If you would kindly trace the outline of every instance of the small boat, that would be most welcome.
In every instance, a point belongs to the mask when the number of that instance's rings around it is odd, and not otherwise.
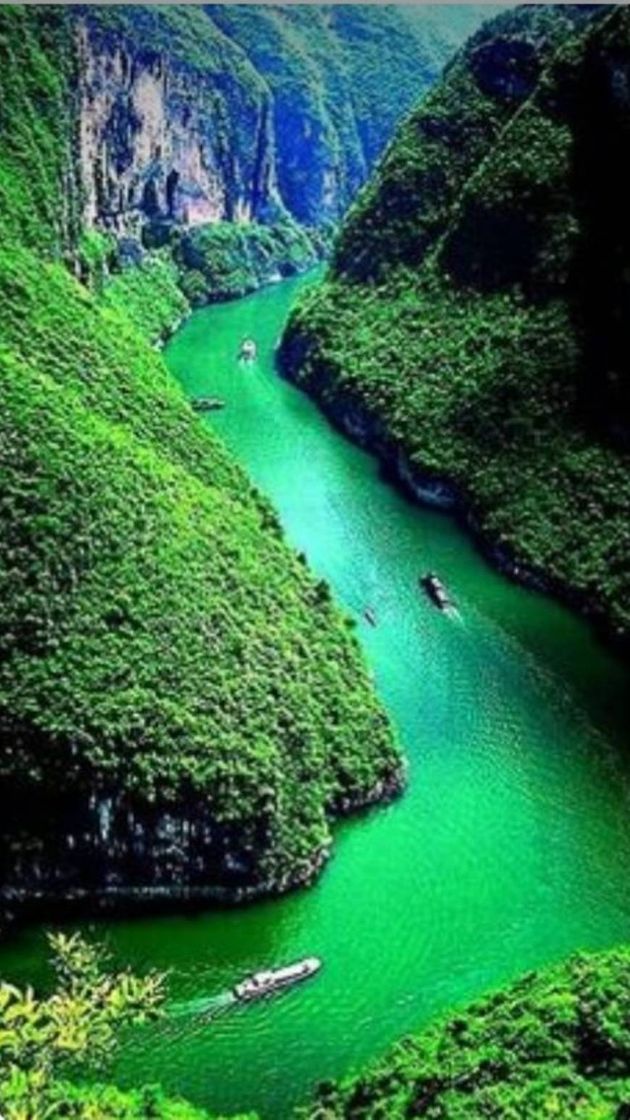
[[[239,353],[239,357],[246,360],[254,360],[257,355],[257,347],[255,341],[252,339],[244,339],[241,343]]]
[[[225,402],[219,398],[209,397],[199,397],[191,400],[191,406],[195,412],[216,411],[225,407]]]
[[[366,607],[363,613],[366,620],[371,626],[375,627],[377,623],[376,616],[374,610],[370,607]]]
[[[453,605],[451,601],[444,585],[438,577],[433,573],[429,572],[422,576],[419,581],[422,587],[430,599],[439,609],[444,610]]]
[[[315,957],[310,957],[291,965],[279,969],[262,971],[255,974],[236,985],[233,990],[234,997],[243,1001],[253,1000],[283,989],[308,978],[321,969],[322,961]]]

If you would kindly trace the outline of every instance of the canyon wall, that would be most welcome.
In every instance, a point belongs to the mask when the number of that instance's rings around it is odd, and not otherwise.
[[[473,6],[460,30],[442,29],[435,19],[409,20],[402,9],[391,7],[339,8],[264,6],[137,7],[78,7],[72,11],[76,51],[77,143],[85,225],[137,238],[147,226],[192,226],[224,220],[274,222],[289,216],[304,225],[321,226],[337,220],[363,183],[398,121],[436,78],[461,36],[484,16]]]
[[[163,313],[171,324],[187,306],[176,286],[175,265],[164,253],[99,284],[99,250],[114,239],[81,230],[74,203],[63,187],[75,177],[76,107],[84,93],[77,74],[76,39],[87,17],[58,7],[0,7],[0,302],[3,308],[0,386],[0,917],[6,901],[108,891],[225,892],[281,890],[310,878],[331,844],[330,817],[385,796],[401,784],[401,756],[353,637],[326,584],[315,580],[283,539],[277,517],[208,426],[201,425],[153,346]],[[182,78],[158,59],[147,30],[130,57],[121,49],[119,29],[100,27],[105,46],[85,67],[93,88],[104,82],[95,113],[110,123],[117,92],[145,114],[130,150],[141,155],[168,132],[173,152],[179,133],[152,110],[175,104],[159,92]],[[124,196],[114,228],[123,232],[137,221]],[[123,150],[124,128],[108,146],[110,166]],[[177,36],[179,10],[167,9],[172,48]],[[80,283],[72,266],[81,258],[93,284]],[[214,59],[230,99],[229,65]],[[245,227],[225,222],[207,228],[232,231]],[[245,166],[236,142],[232,166]],[[252,120],[241,115],[234,127],[249,128]]]
[[[546,586],[590,615],[610,638],[626,647],[630,636],[628,545],[629,510],[627,331],[628,278],[627,177],[620,159],[629,131],[630,22],[625,7],[534,5],[516,8],[481,28],[399,130],[371,179],[343,221],[326,282],[294,309],[280,354],[287,372],[311,391],[334,418],[362,417],[360,438],[391,465],[406,486],[448,483],[488,552],[518,578]]]
[[[158,220],[173,221],[190,226],[222,220],[250,220],[264,217],[277,205],[269,92],[251,67],[245,66],[240,86],[221,91],[212,72],[205,74],[175,58],[169,51],[146,48],[120,31],[101,28],[98,18],[79,18],[75,30],[78,64],[78,155],[84,199],[84,223],[89,227],[98,225],[120,234],[138,234],[146,223]]]

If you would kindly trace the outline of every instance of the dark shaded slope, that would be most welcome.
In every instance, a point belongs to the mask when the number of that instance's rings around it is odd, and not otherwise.
[[[483,18],[474,5],[463,19],[409,17],[395,6],[242,5],[168,6],[76,6],[73,17],[80,58],[81,126],[79,144],[87,219],[131,235],[142,225],[178,221],[188,226],[208,221],[250,219],[270,224],[289,214],[300,223],[320,227],[341,215],[367,175],[398,122],[436,77],[469,26]]]
[[[593,18],[589,7],[539,5],[512,10],[483,25],[449,66],[442,80],[400,128],[390,148],[344,222],[335,249],[333,270],[338,274],[359,279],[377,278],[398,263],[418,266],[449,222],[459,194],[468,178],[488,152],[513,114],[533,91],[550,54],[576,26]]]
[[[75,388],[64,389],[26,363],[6,361],[2,371],[3,588],[1,669],[4,887],[122,889],[159,887],[186,894],[186,887],[278,888],[311,876],[329,842],[324,809],[380,795],[388,771],[385,723],[363,694],[355,655],[326,596],[308,580],[271,529],[261,530],[261,509],[242,495],[202,484],[162,453],[83,407]],[[349,715],[354,729],[347,737],[344,726]]]
[[[462,18],[407,13],[395,7],[245,5],[229,6],[74,5],[68,12],[66,52],[72,69],[71,96],[62,110],[73,130],[70,171],[76,215],[91,239],[107,238],[100,255],[103,276],[129,271],[157,248],[176,262],[179,284],[192,305],[244,294],[271,280],[312,267],[327,250],[333,226],[356,193],[399,120],[434,79],[465,31],[482,17],[474,6]]]
[[[625,395],[623,372],[626,220],[622,186],[606,187],[589,155],[594,144],[609,171],[628,124],[628,109],[618,91],[630,58],[630,33],[626,11],[603,9],[593,18],[555,7],[511,12],[480,32],[401,131],[375,177],[352,210],[338,244],[331,278],[295,312],[282,347],[285,365],[299,381],[313,389],[331,413],[383,456],[420,497],[430,489],[465,511],[497,560],[518,576],[553,588],[601,619],[608,632],[624,639],[628,632],[628,461],[623,446]],[[568,17],[587,26],[564,44]],[[602,87],[612,106],[600,116]]]
[[[416,19],[408,19],[403,9],[392,6],[341,5],[325,8],[314,6],[206,6],[212,20],[238,43],[266,81],[272,93],[279,192],[287,208],[300,221],[310,225],[337,218],[354,195],[391,136],[397,122],[432,83],[463,36],[454,19],[452,36],[447,36],[439,21],[416,14]],[[471,23],[482,19],[474,5],[469,16]]]

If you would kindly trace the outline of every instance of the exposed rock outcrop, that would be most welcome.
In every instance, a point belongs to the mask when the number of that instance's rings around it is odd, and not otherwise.
[[[185,311],[172,260],[159,258],[124,273],[102,290],[116,238],[90,230],[74,241],[64,220],[63,173],[72,145],[76,94],[75,19],[64,8],[0,8],[0,299],[3,309],[0,384],[0,882],[15,900],[128,891],[140,897],[156,893],[281,890],[312,877],[331,841],[330,817],[385,795],[401,770],[400,752],[352,637],[324,582],[315,580],[284,542],[277,517],[210,430],[202,427],[150,343]],[[106,52],[132,89],[162,89],[161,63],[147,63],[147,42],[134,53],[136,71],[108,46]],[[75,260],[92,280],[91,291],[66,266],[77,241]],[[182,33],[181,10],[168,8],[169,31]],[[108,44],[118,42],[120,26],[101,30]],[[214,70],[229,73],[221,55]]]
[[[207,901],[238,905],[268,894],[282,893],[312,883],[330,856],[332,844],[329,836],[278,875],[264,862],[274,827],[273,818],[252,820],[245,828],[242,821],[219,823],[208,800],[188,790],[175,799],[153,803],[121,792],[119,787],[94,786],[90,791],[58,791],[56,797],[34,786],[20,799],[11,786],[0,787],[0,806],[2,810],[0,870],[0,917],[47,912],[62,900],[87,910],[97,906],[118,909],[154,904],[160,906]],[[341,817],[397,797],[405,784],[405,769],[402,763],[363,794],[338,798],[330,807],[331,815]]]
[[[79,104],[78,147],[86,224],[137,237],[147,225],[178,223],[187,227],[224,220],[274,222],[288,214],[301,224],[319,226],[338,219],[366,177],[397,122],[435,78],[466,29],[483,17],[475,8],[459,31],[441,29],[435,18],[410,20],[395,8],[336,9],[272,6],[132,7],[79,6],[73,12]]]
[[[167,51],[148,50],[119,32],[104,31],[95,21],[86,16],[76,23],[79,95],[79,157],[84,199],[84,220],[87,226],[101,225],[120,234],[139,234],[144,224],[161,220],[191,226],[223,220],[249,220],[263,217],[276,203],[269,91],[250,67],[238,93],[240,104],[218,94],[215,74],[204,75],[174,59]],[[229,142],[229,110],[240,115],[241,144],[237,147]]]

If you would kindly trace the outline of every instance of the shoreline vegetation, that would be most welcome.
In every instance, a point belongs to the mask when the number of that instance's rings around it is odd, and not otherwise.
[[[618,267],[614,230],[624,221],[615,197],[607,200],[591,156],[610,161],[628,123],[622,112],[607,103],[610,74],[620,56],[630,55],[627,11],[620,9],[594,15],[574,8],[507,12],[478,32],[403,126],[342,226],[325,282],[303,296],[289,319],[279,354],[284,373],[308,392],[347,433],[372,449],[409,493],[448,506],[463,518],[490,559],[514,578],[552,593],[591,618],[600,633],[626,653],[630,642],[628,563],[630,509],[627,398],[621,307],[627,284]]]
[[[60,8],[0,8],[0,295],[3,311],[0,410],[0,829],[3,903],[113,899],[128,891],[161,904],[168,890],[227,892],[234,901],[311,882],[331,852],[333,820],[396,796],[404,785],[404,760],[346,617],[285,541],[275,511],[191,410],[156,349],[194,307],[211,298],[230,298],[322,259],[331,230],[309,231],[277,201],[270,162],[272,102],[306,91],[294,77],[271,92],[241,46],[226,9],[203,41],[215,73],[243,82],[246,134],[236,138],[251,179],[240,181],[225,145],[233,90],[202,94],[222,122],[215,160],[225,179],[225,221],[186,234],[153,220],[146,257],[129,244],[121,267],[131,193],[95,172],[92,203],[126,199],[116,236],[82,229],[86,187],[76,166],[77,28]],[[375,452],[414,497],[463,515],[494,561],[514,577],[568,597],[627,649],[627,429],[622,315],[629,277],[610,263],[627,180],[607,198],[589,169],[608,179],[628,135],[628,106],[610,102],[610,67],[630,59],[630,19],[622,10],[599,19],[575,6],[562,12],[517,10],[482,31],[403,127],[341,230],[328,279],[295,310],[279,353],[283,372],[312,394],[343,431]],[[302,1117],[357,1120],[571,1115],[622,1120],[630,1114],[630,955],[622,948],[533,973],[402,1043],[364,1075],[322,1089]],[[83,942],[55,940],[57,991],[45,998],[0,983],[0,1110],[9,1120],[58,1115],[81,1120],[204,1120],[205,1112],[149,1089],[131,1092],[63,1079],[91,1051],[106,1057],[118,1029],[153,1017],[161,981],[107,973]],[[322,157],[316,192],[284,189],[309,220],[334,183],[333,221],[383,145],[369,127],[379,83],[371,67],[355,135],[332,178]],[[140,60],[146,82],[162,82],[164,37],[175,37],[177,81],[198,81],[198,19],[173,10],[159,18],[142,9],[150,47]],[[89,54],[99,42],[125,75],[130,14],[118,8],[79,43]],[[347,77],[328,81],[311,60],[321,145],[335,152],[343,131],[330,106]],[[176,211],[178,179],[162,171],[144,187],[143,205],[153,216]],[[115,121],[120,165],[134,151],[132,115]],[[229,223],[241,208],[261,221]],[[258,36],[249,24],[241,31],[250,46]],[[86,165],[101,168],[88,143]]]
[[[0,887],[0,912],[5,928],[36,921],[51,920],[63,905],[64,918],[109,915],[157,914],[199,910],[211,905],[232,908],[313,886],[334,852],[334,830],[329,839],[303,861],[302,865],[280,882],[272,879],[253,884],[235,885],[180,883],[134,885],[121,883],[102,887],[53,885],[40,890],[36,880],[29,886]],[[329,809],[329,818],[332,826],[351,816],[357,816],[379,806],[384,807],[405,793],[406,767],[402,760],[400,765],[370,790],[354,798],[347,798]],[[0,936],[4,929],[0,923]]]
[[[544,568],[535,566],[519,551],[517,544],[508,545],[483,527],[481,512],[475,508],[474,498],[466,491],[465,484],[437,471],[430,471],[412,460],[401,445],[394,442],[383,426],[382,419],[350,399],[341,399],[301,383],[302,358],[293,358],[291,338],[283,342],[279,352],[279,362],[282,375],[308,393],[334,427],[353,442],[376,458],[387,480],[403,494],[421,506],[437,510],[455,518],[470,537],[487,563],[507,578],[527,588],[555,598],[569,608],[587,618],[600,638],[620,655],[627,656],[630,652],[630,634],[618,633],[602,616],[597,604],[577,588],[556,579]]]
[[[106,306],[126,314],[157,348],[161,349],[194,309],[210,304],[241,298],[266,286],[313,269],[329,254],[331,231],[307,230],[288,220],[277,225],[263,226],[256,223],[217,223],[211,226],[202,226],[184,235],[181,230],[167,229],[163,244],[139,251],[132,260],[123,259],[115,237],[96,231],[84,234],[79,245],[77,270],[82,281]]]
[[[211,431],[201,425],[151,342],[186,311],[171,258],[160,258],[105,283],[113,247],[106,236],[82,233],[77,194],[57,189],[67,181],[72,134],[73,23],[65,10],[13,8],[0,12],[3,143],[0,152],[0,294],[3,305],[1,425],[2,653],[0,668],[0,789],[3,897],[13,899],[75,892],[114,893],[122,887],[162,892],[170,883],[231,892],[282,890],[311,878],[332,841],[331,818],[399,782],[402,759],[390,724],[374,692],[356,637],[324,581],[315,579],[285,542],[277,516]]]
[[[411,1117],[425,1117],[429,1120],[505,1120],[512,1117],[527,1120],[573,1116],[591,1120],[625,1120],[630,1103],[630,950],[622,948],[603,953],[578,955],[561,964],[535,971],[463,1008],[413,1036],[405,1038],[365,1072],[339,1083],[326,1083],[319,1087],[315,1102],[297,1112],[302,1120],[407,1120]]]
[[[337,1082],[321,1082],[311,1101],[295,1109],[295,1120],[408,1120],[412,1116],[453,1120],[504,1120],[509,1116],[536,1119],[568,1114],[604,1120],[624,1120],[630,1103],[630,949],[622,948],[574,956],[564,962],[529,972],[399,1041],[364,1071]],[[126,1091],[99,1080],[123,1029],[166,1017],[167,978],[154,971],[139,977],[128,970],[115,972],[101,949],[76,935],[49,935],[56,986],[44,996],[0,982],[0,1105],[7,1120],[20,1120],[26,1113],[35,1120],[52,1116],[107,1120],[212,1120],[209,1113],[181,1099],[168,1098],[156,1085]]]

